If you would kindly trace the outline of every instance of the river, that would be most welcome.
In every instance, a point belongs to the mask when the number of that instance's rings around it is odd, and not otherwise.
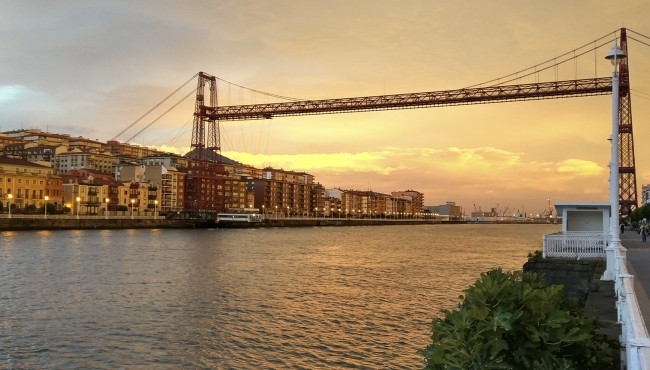
[[[39,232],[0,232],[0,368],[34,369],[65,368],[144,368],[167,369],[191,368],[238,369],[418,369],[424,365],[416,351],[429,343],[429,325],[440,310],[454,308],[463,289],[476,280],[480,273],[499,266],[507,270],[520,270],[528,252],[541,248],[541,234],[559,231],[558,225],[423,225],[405,226],[238,229],[45,231]]]

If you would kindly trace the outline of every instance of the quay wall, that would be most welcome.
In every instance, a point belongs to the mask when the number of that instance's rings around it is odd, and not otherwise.
[[[598,280],[599,276],[595,276],[598,268],[603,263],[598,260],[582,260],[558,258],[531,258],[523,266],[523,271],[537,273],[543,280],[546,285],[563,285],[562,291],[565,297],[578,301],[581,306],[584,306],[590,291],[598,285],[598,281],[594,284],[594,280]]]
[[[192,227],[191,224],[163,219],[100,219],[95,218],[89,219],[54,218],[42,219],[12,218],[0,219],[0,231],[37,230],[59,230],[82,229],[141,229],[164,228],[181,228]]]

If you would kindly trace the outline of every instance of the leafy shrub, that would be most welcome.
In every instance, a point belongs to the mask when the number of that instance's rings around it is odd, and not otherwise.
[[[432,325],[432,343],[418,352],[425,357],[426,369],[435,370],[498,369],[531,369],[540,370],[607,369],[612,367],[611,353],[613,348],[618,348],[618,343],[597,332],[603,326],[600,322],[587,318],[578,307],[576,302],[566,299],[561,292],[561,286],[545,286],[536,274],[517,272],[504,273],[500,268],[481,274],[480,280],[466,290],[458,309],[451,311],[443,310],[444,317],[434,319]]]

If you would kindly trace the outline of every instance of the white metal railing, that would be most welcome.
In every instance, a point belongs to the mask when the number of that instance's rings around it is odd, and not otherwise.
[[[622,327],[622,332],[620,340],[622,345],[622,368],[629,370],[650,370],[650,340],[648,333],[634,290],[633,275],[629,274],[626,264],[626,254],[624,249],[616,248],[615,277],[615,286],[617,298],[618,320]]]
[[[543,258],[552,257],[574,258],[578,259],[585,258],[606,258],[605,249],[609,243],[610,236],[602,232],[596,231],[568,231],[542,235],[543,243]]]

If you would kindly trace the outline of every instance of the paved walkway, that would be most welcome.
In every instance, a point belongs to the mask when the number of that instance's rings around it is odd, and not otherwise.
[[[650,297],[650,236],[647,242],[643,243],[639,234],[631,230],[627,230],[621,236],[622,244],[627,250],[627,266],[629,271],[634,277],[634,286],[635,292],[641,311],[646,326],[650,333],[650,299],[647,297]]]

